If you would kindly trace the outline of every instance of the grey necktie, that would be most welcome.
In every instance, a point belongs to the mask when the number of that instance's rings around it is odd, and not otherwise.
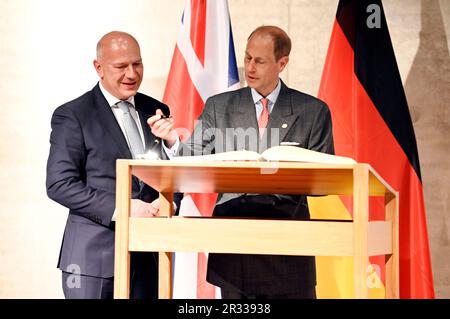
[[[144,153],[144,149],[142,140],[137,126],[135,121],[130,113],[129,107],[133,105],[126,101],[121,101],[116,104],[123,112],[123,122],[125,130],[130,146],[133,157],[134,159],[138,155]]]

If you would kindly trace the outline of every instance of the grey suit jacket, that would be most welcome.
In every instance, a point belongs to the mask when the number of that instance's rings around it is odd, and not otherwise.
[[[213,96],[208,99],[192,135],[180,149],[180,155],[197,155],[244,149],[261,152],[282,142],[296,142],[301,147],[326,153],[334,154],[331,117],[328,107],[325,103],[311,96],[289,88],[282,81],[280,93],[271,113],[267,129],[264,136],[259,140],[255,107],[249,87]],[[216,254],[209,254],[207,281],[223,288],[237,290],[247,294],[278,295],[302,292],[316,285],[314,257],[294,256]],[[214,211],[215,216],[267,217],[272,218],[309,218],[306,196],[283,194],[279,195],[235,194],[219,194]],[[301,240],[301,233],[298,237],[291,240]]]
[[[296,142],[301,147],[330,154],[334,154],[331,118],[329,110],[325,103],[311,96],[289,88],[282,82],[279,96],[270,115],[268,126],[265,134],[260,140],[258,134],[258,126],[254,104],[249,87],[230,92],[223,93],[209,98],[206,102],[203,113],[201,115],[192,135],[180,148],[179,155],[195,155],[215,153],[245,149],[262,153],[266,149],[284,142]],[[217,204],[218,205],[243,194],[219,194]]]

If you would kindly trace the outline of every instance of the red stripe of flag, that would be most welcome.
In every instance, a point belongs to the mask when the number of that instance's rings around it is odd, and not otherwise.
[[[204,65],[205,49],[205,40],[206,20],[206,16],[207,0],[196,0],[198,1],[191,0],[191,26],[197,26],[195,27],[191,27],[190,32],[190,38],[195,52],[198,58],[202,65]]]
[[[171,113],[174,117],[175,125],[176,128],[186,128],[190,133],[193,130],[194,122],[202,112],[204,105],[203,101],[191,79],[190,78],[185,60],[177,46],[176,45],[174,52],[170,70],[167,78],[166,87],[163,98],[163,101],[170,107]],[[182,136],[183,140],[189,136]]]

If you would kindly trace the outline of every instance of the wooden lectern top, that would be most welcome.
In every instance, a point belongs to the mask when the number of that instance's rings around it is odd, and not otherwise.
[[[324,195],[349,195],[353,194],[354,169],[355,165],[363,165],[368,167],[369,173],[369,196],[395,196],[395,191],[367,164],[325,164],[290,162],[261,162],[243,161],[221,162],[176,162],[165,160],[150,161],[146,160],[133,160],[131,173],[160,192],[219,193],[262,193],[285,194]]]

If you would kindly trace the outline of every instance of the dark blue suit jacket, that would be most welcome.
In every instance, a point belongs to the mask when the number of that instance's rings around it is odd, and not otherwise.
[[[51,123],[50,151],[47,166],[47,177],[46,184],[48,197],[70,209],[62,243],[58,265],[61,270],[71,272],[80,272],[84,275],[107,278],[114,276],[114,222],[110,222],[115,209],[116,159],[131,159],[132,157],[125,138],[110,107],[97,84],[93,89],[80,97],[57,108],[53,115]],[[169,107],[150,97],[139,93],[135,97],[135,105],[141,121],[146,143],[146,150],[151,147],[155,138],[145,121],[159,109],[169,115]],[[137,179],[133,178],[132,189],[132,196],[150,202],[158,197],[158,192],[147,186],[140,187]]]

